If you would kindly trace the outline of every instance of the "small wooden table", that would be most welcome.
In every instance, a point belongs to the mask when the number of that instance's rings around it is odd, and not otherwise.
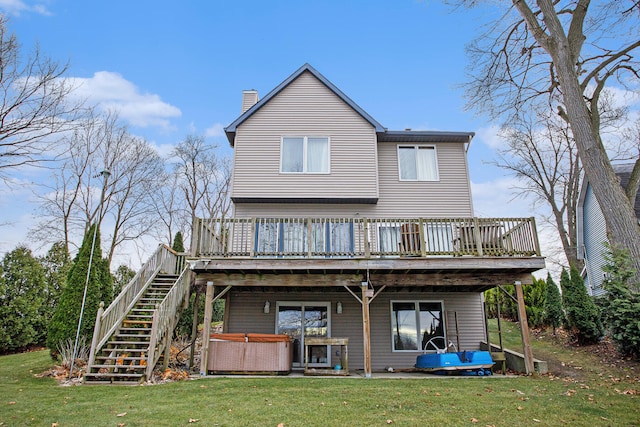
[[[305,338],[305,368],[304,375],[340,375],[345,376],[349,375],[348,368],[348,338],[319,337]],[[316,345],[340,346],[340,359],[341,369],[323,368],[308,367],[309,355],[309,346],[314,346]],[[331,354],[332,354],[330,350],[327,356],[330,361]]]

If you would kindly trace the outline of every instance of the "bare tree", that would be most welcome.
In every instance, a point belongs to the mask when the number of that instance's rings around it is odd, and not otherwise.
[[[105,214],[111,217],[111,224],[110,245],[107,257],[110,266],[116,250],[124,241],[134,241],[150,233],[157,220],[150,195],[156,192],[160,187],[164,169],[164,162],[155,149],[148,144],[144,139],[133,137],[126,132],[117,134],[118,138],[112,141],[105,153],[105,164],[111,175],[107,192],[105,198]]]
[[[22,48],[15,35],[8,31],[6,17],[0,15],[0,179],[6,182],[9,171],[21,166],[40,164],[58,152],[51,136],[68,129],[74,122],[75,116],[81,111],[79,103],[70,102],[69,96],[73,89],[72,85],[62,77],[69,65],[61,65],[44,56],[37,47],[28,55],[23,55]]]
[[[637,84],[640,76],[636,55],[640,47],[640,26],[637,25],[640,5],[637,1],[608,0],[592,5],[590,0],[512,0],[513,7],[482,37],[470,47],[471,59],[474,67],[468,93],[470,105],[492,113],[494,117],[519,115],[543,97],[570,126],[583,167],[604,214],[609,238],[613,246],[628,250],[640,276],[640,230],[632,207],[614,172],[601,138],[601,97],[606,88],[614,84],[624,88]],[[476,0],[462,0],[463,4],[476,4]]]
[[[44,219],[31,233],[43,241],[64,239],[67,248],[73,246],[73,242],[84,235],[90,223],[106,224],[110,229],[105,240],[110,242],[107,254],[110,265],[116,251],[123,242],[134,240],[149,233],[157,221],[149,195],[158,191],[164,169],[164,162],[153,147],[144,140],[130,135],[126,127],[120,124],[117,114],[111,112],[87,117],[72,134],[63,140],[71,155],[64,158],[56,171],[48,192],[42,198],[41,208]],[[110,176],[105,193],[103,209],[98,209],[103,181],[99,173],[105,169],[109,170]]]
[[[188,208],[188,216],[190,220],[190,231],[198,215],[208,216],[225,214],[229,208],[228,193],[230,178],[230,168],[228,162],[217,157],[215,150],[216,146],[206,145],[204,136],[196,135],[188,135],[185,140],[181,142],[175,147],[173,154],[176,159],[175,170],[180,178],[179,184]]]
[[[629,158],[635,161],[634,167],[630,175],[630,178],[625,189],[627,198],[634,203],[640,184],[640,161],[637,160],[640,159],[640,117],[634,123],[623,131],[622,136],[623,140],[628,142],[631,145]]]
[[[550,214],[548,220],[557,230],[566,259],[570,265],[580,269],[582,261],[578,259],[576,239],[576,215],[582,169],[572,135],[567,123],[545,108],[541,108],[531,117],[521,118],[502,130],[501,135],[507,143],[506,147],[499,150],[499,157],[493,164],[512,173],[523,185],[516,190],[523,196],[535,195],[534,203],[540,203],[549,208]]]
[[[184,195],[180,187],[180,176],[177,170],[169,172],[163,172],[162,184],[156,193],[150,194],[151,200],[155,214],[159,220],[155,229],[155,233],[160,241],[168,242],[169,246],[173,246],[173,238],[178,231],[185,232],[189,225],[190,218],[186,218]]]
[[[38,196],[40,200],[40,215],[43,219],[29,232],[32,237],[44,245],[63,240],[66,251],[71,254],[72,248],[77,248],[90,223],[95,219],[97,198],[96,191],[101,186],[97,175],[101,169],[95,165],[100,146],[105,143],[107,130],[116,120],[115,116],[97,116],[93,112],[84,118],[71,133],[66,134],[58,143],[68,155],[58,160],[58,167],[52,169],[51,180],[42,184],[44,190]]]
[[[208,217],[215,218],[223,218],[228,215],[231,204],[230,196],[231,172],[232,168],[230,159],[228,157],[218,158],[218,167],[213,176],[211,181],[209,191],[206,192],[203,203],[204,205],[204,212]]]

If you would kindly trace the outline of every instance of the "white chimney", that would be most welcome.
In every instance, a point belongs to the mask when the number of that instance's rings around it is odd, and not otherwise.
[[[244,90],[242,93],[242,108],[241,113],[245,112],[258,102],[259,98],[258,97],[258,92],[255,90]]]

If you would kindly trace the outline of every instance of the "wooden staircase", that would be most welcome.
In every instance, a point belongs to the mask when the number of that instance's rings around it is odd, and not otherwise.
[[[154,314],[157,306],[162,302],[176,282],[178,275],[158,274],[123,320],[120,326],[95,356],[94,363],[88,367],[84,378],[85,384],[137,384],[145,379],[148,367]],[[161,350],[156,342],[155,351]]]

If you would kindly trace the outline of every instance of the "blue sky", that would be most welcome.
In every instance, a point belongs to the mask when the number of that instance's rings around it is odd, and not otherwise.
[[[68,76],[83,83],[78,93],[99,106],[118,109],[133,133],[144,137],[164,153],[190,133],[206,134],[208,141],[230,152],[222,130],[240,114],[241,90],[256,89],[262,97],[305,63],[309,63],[383,125],[391,130],[416,129],[477,132],[469,153],[470,172],[473,183],[476,216],[532,216],[527,202],[510,203],[512,180],[500,170],[485,163],[494,158],[495,128],[488,120],[464,109],[465,100],[460,85],[465,82],[465,47],[495,15],[490,9],[453,10],[434,0],[304,1],[191,1],[179,2],[137,0],[133,1],[0,0],[0,10],[9,16],[9,29],[15,33],[26,50],[38,43],[42,52],[60,62],[70,61]],[[0,253],[13,249],[19,243],[23,243],[35,209],[29,191],[15,188],[0,195],[1,223],[9,221],[0,238]]]

